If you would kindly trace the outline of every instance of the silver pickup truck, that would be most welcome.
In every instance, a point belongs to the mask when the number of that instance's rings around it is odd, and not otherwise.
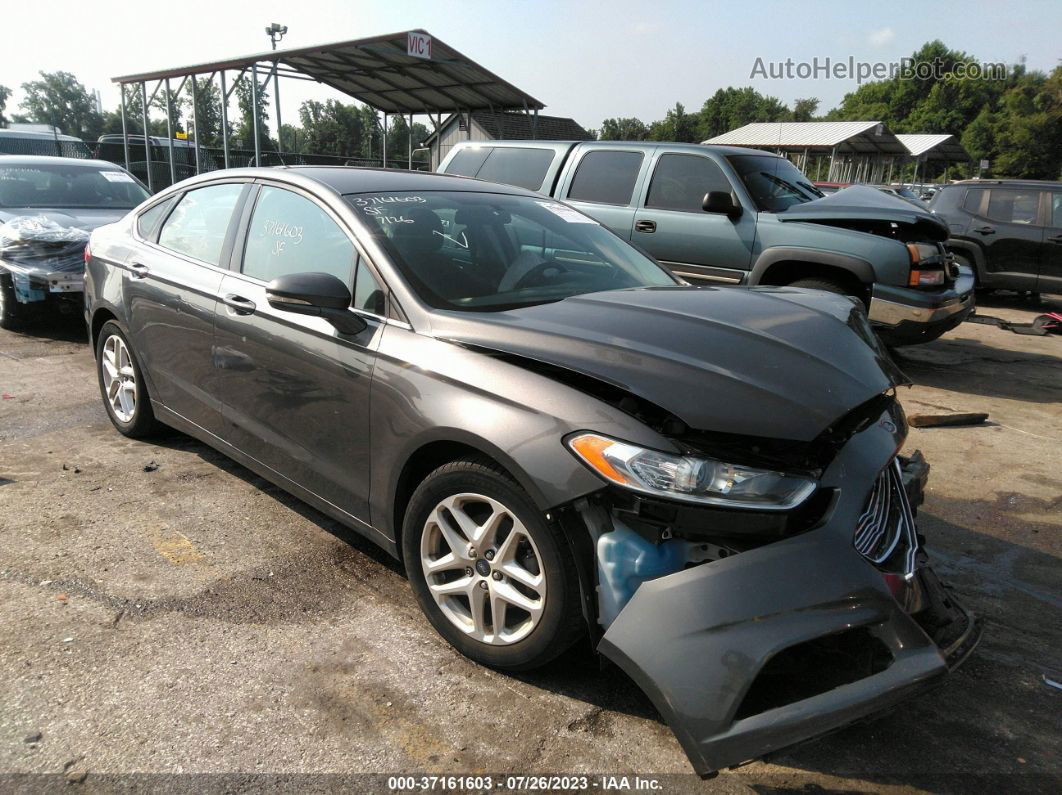
[[[853,295],[863,302],[880,337],[891,346],[930,342],[959,324],[975,309],[973,272],[956,264],[946,249],[947,227],[927,210],[869,187],[855,186],[825,197],[800,170],[783,157],[757,150],[731,147],[649,142],[488,141],[456,144],[441,164],[438,171],[524,187],[571,204],[634,243],[688,282],[740,285],[792,285]]]

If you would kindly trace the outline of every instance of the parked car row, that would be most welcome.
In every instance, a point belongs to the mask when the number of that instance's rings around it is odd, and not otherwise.
[[[956,265],[944,247],[948,228],[922,205],[860,185],[826,197],[787,158],[742,148],[685,144],[588,142],[499,141],[483,144],[461,142],[453,148],[438,170],[525,187],[576,206],[656,258],[685,280],[699,284],[786,285],[819,289],[853,296],[864,304],[877,331],[891,345],[927,342],[952,329],[973,311],[973,273]]]
[[[87,255],[85,310],[104,404],[115,429],[132,438],[151,434],[160,421],[200,439],[378,544],[401,560],[425,617],[457,650],[488,666],[516,671],[540,666],[580,640],[619,666],[648,693],[702,776],[824,732],[921,693],[970,654],[981,626],[935,578],[914,520],[929,468],[919,456],[897,457],[908,428],[894,389],[905,382],[856,301],[842,294],[777,285],[751,290],[709,285],[693,289],[611,227],[687,237],[693,253],[700,230],[677,215],[697,215],[757,236],[766,206],[765,236],[785,231],[784,213],[819,202],[801,177],[772,158],[718,151],[702,162],[668,162],[698,150],[589,148],[569,164],[536,153],[569,205],[532,190],[440,174],[337,168],[240,169],[201,175],[160,192],[115,223],[94,230]],[[858,234],[885,259],[902,241],[832,225],[845,216],[861,228],[867,214],[843,204],[795,223],[839,241]],[[895,225],[937,228],[904,202],[872,192]],[[810,660],[820,675],[774,686],[793,659]],[[695,195],[686,173],[710,173],[731,187]],[[510,174],[546,186],[515,157]],[[697,273],[720,274],[724,266],[700,264]]]
[[[974,269],[979,287],[1062,294],[1062,183],[1025,180],[970,180],[942,187],[933,198],[929,208],[949,225],[947,245],[954,253],[958,261]]]
[[[65,311],[80,312],[83,304],[84,249],[92,229],[120,219],[149,196],[148,192],[133,175],[111,162],[55,157],[0,156],[0,328],[16,328],[41,308],[55,306]]]

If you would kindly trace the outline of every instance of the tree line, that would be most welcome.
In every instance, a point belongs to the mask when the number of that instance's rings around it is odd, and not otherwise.
[[[263,151],[308,154],[327,154],[353,159],[379,159],[382,151],[382,123],[377,113],[367,106],[333,100],[302,102],[298,110],[298,124],[282,123],[278,137],[269,132],[271,98],[265,85],[258,86],[259,141]],[[19,106],[21,112],[6,115],[10,89],[0,84],[0,128],[12,121],[48,124],[67,134],[91,142],[106,134],[122,134],[121,108],[98,111],[95,97],[72,73],[62,72],[40,73],[40,79],[21,84],[24,96]],[[195,83],[195,102],[190,83],[179,94],[162,87],[147,99],[149,135],[167,137],[167,105],[170,113],[170,129],[174,135],[195,133],[201,147],[221,147],[223,142],[222,94],[218,82],[190,77]],[[252,149],[254,140],[253,86],[250,79],[241,79],[232,87],[236,108],[228,111],[226,131],[230,147]],[[401,159],[407,152],[410,135],[415,149],[430,135],[423,123],[409,124],[402,116],[391,116],[388,125],[389,158]],[[126,91],[126,131],[132,135],[143,135],[143,95],[131,86]]]
[[[693,113],[677,102],[662,119],[646,123],[636,118],[607,118],[594,133],[601,140],[647,140],[700,142],[752,122],[843,120],[882,121],[895,133],[949,133],[957,136],[973,160],[949,172],[954,176],[975,176],[981,159],[991,162],[985,176],[1055,179],[1062,177],[1062,64],[1048,73],[1027,69],[1023,63],[1012,65],[1004,79],[986,80],[957,74],[955,66],[975,60],[964,52],[948,49],[941,41],[928,42],[912,55],[915,62],[939,62],[943,67],[930,79],[905,79],[901,77],[866,83],[844,97],[838,107],[818,116],[818,98],[798,98],[791,106],[748,87],[720,88]],[[270,101],[265,85],[259,88],[259,136],[265,150],[379,159],[382,141],[380,118],[368,107],[333,100],[302,102],[297,124],[283,123],[279,140],[269,135]],[[14,119],[50,124],[67,133],[93,142],[101,134],[122,132],[119,110],[97,111],[94,96],[70,73],[54,72],[22,85],[25,96]],[[197,132],[202,146],[221,146],[221,94],[217,84],[204,79],[197,82],[197,107],[193,109],[187,88],[179,97],[160,90],[149,104],[151,134],[166,136],[165,110],[169,103],[175,132],[188,132],[190,118],[198,111]],[[249,148],[253,145],[252,91],[249,78],[235,85],[237,112],[229,115],[229,144]],[[405,154],[411,135],[416,148],[428,137],[429,129],[417,122],[411,128],[402,116],[392,116],[388,131],[389,151],[399,158]],[[127,125],[130,132],[141,133],[142,97],[134,91],[127,95]],[[0,125],[6,124],[5,110],[11,91],[0,84]]]
[[[913,54],[915,62],[934,62],[938,57],[943,68],[930,80],[896,78],[867,83],[845,96],[838,107],[816,116],[819,102],[816,98],[797,99],[791,108],[774,97],[764,95],[749,87],[720,89],[695,112],[689,113],[679,102],[660,120],[647,124],[636,118],[608,118],[596,132],[601,140],[646,140],[700,142],[753,122],[824,121],[882,121],[895,133],[946,133],[955,135],[970,155],[973,163],[951,168],[954,176],[976,176],[980,159],[989,160],[990,168],[981,175],[1058,180],[1062,175],[1062,64],[1048,73],[1028,69],[1021,63],[1009,67],[1006,79],[987,80],[955,75],[955,65],[975,61],[969,54],[948,49],[942,42],[933,40]]]

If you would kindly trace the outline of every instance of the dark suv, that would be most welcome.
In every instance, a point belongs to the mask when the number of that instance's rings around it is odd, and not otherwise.
[[[1022,180],[972,180],[945,186],[936,193],[929,208],[948,223],[950,232],[947,245],[959,261],[974,269],[979,287],[1062,294],[1062,182]]]

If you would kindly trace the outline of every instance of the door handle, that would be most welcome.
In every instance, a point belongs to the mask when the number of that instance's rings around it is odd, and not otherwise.
[[[132,278],[137,279],[145,279],[149,273],[149,268],[143,264],[133,262],[130,267]]]
[[[646,233],[652,233],[656,231],[657,225],[655,221],[647,220],[642,220],[635,223],[635,231]]]
[[[252,301],[236,294],[226,294],[222,299],[224,304],[234,310],[237,315],[249,315],[254,313],[256,309],[256,304]]]
[[[983,235],[987,235],[994,234],[996,231],[994,227],[988,226],[983,226],[972,230],[978,233]]]

